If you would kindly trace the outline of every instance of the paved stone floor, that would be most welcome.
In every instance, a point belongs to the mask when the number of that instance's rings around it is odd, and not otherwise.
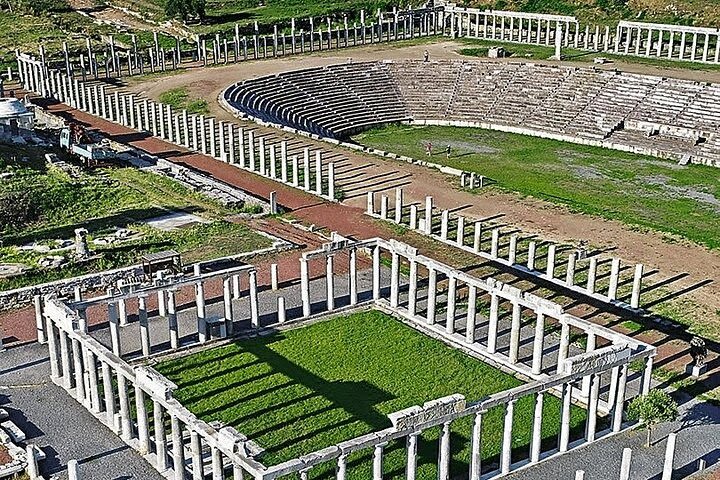
[[[633,452],[631,464],[631,480],[661,479],[667,437],[668,433],[677,432],[676,451],[673,479],[684,478],[696,471],[699,459],[705,459],[708,465],[716,464],[720,458],[720,415],[718,409],[708,404],[690,401],[681,407],[681,416],[678,421],[658,427],[653,434],[653,444],[649,449],[644,446],[646,432],[639,428],[583,447],[548,462],[544,462],[506,477],[513,480],[574,480],[574,472],[579,469],[586,471],[585,480],[615,480],[619,478],[621,456],[624,448],[631,448]]]
[[[8,411],[12,420],[26,433],[29,442],[41,447],[47,457],[41,464],[42,473],[47,477],[55,475],[60,479],[67,479],[67,462],[72,459],[78,460],[82,480],[159,480],[163,477],[113,433],[98,422],[93,416],[62,389],[50,381],[49,364],[46,345],[32,344],[10,349],[0,354],[0,406]]]

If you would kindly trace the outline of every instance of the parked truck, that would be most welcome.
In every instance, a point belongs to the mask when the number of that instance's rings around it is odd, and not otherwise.
[[[64,149],[81,160],[83,164],[86,168],[93,168],[107,163],[116,158],[117,154],[114,150],[98,142],[92,142],[85,130],[82,126],[73,123],[62,129],[60,133],[60,147]]]

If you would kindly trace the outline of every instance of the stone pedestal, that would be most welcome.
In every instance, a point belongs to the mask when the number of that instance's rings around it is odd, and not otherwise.
[[[693,363],[686,365],[686,374],[690,375],[691,377],[696,379],[703,375],[707,372],[707,363],[699,366]]]

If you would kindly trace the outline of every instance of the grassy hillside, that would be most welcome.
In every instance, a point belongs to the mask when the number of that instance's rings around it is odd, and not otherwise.
[[[584,22],[599,24],[613,24],[620,19],[702,26],[716,26],[720,20],[720,0],[701,1],[697,0],[675,0],[671,2],[659,0],[497,0],[493,1],[470,1],[465,3],[472,7],[574,15]]]

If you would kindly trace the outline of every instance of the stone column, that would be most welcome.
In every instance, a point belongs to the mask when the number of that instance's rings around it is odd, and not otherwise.
[[[565,383],[562,388],[562,403],[561,422],[559,436],[559,452],[565,452],[568,450],[570,437],[570,419],[572,404],[571,405],[572,397],[572,383]]]
[[[302,256],[300,259],[301,292],[303,308],[303,317],[308,317],[311,313],[311,307],[309,289],[309,283],[308,260]]]
[[[286,312],[285,301],[284,297],[281,296],[277,298],[277,321],[281,324],[286,322]]]
[[[119,329],[119,321],[117,312],[117,308],[116,303],[112,302],[108,303],[107,307],[109,326],[111,341],[112,350],[115,355],[120,356],[121,352]]]
[[[686,36],[685,32],[680,32],[681,38],[680,42],[679,57],[677,57],[681,60],[685,59],[684,58],[686,47]]]
[[[117,384],[119,403],[119,410],[121,418],[121,437],[125,442],[129,442],[133,437],[132,424],[127,387],[127,381],[125,377],[118,372],[116,377],[117,379]]]
[[[621,464],[621,468],[619,480],[630,480],[630,470],[631,464],[632,448],[624,448],[623,450]]]
[[[51,372],[51,379],[56,382],[60,379],[61,371],[61,367],[58,359],[59,357],[59,350],[58,341],[56,335],[56,329],[48,316],[46,319],[46,332],[47,337]]]
[[[544,337],[545,317],[543,313],[537,313],[533,344],[532,373],[539,376],[542,372],[542,364],[544,344]]]
[[[514,364],[518,362],[521,322],[521,306],[516,300],[513,304],[511,324],[510,340],[509,361]]]
[[[437,280],[437,272],[433,267],[428,267],[429,278],[428,279],[428,289],[427,308],[427,312],[426,321],[428,325],[433,325],[435,322],[436,298]]]
[[[626,364],[620,366],[617,382],[616,395],[614,400],[614,404],[612,418],[612,432],[619,432],[622,427],[626,385],[628,373],[628,365]]]
[[[208,124],[207,120],[204,115],[199,115],[200,133],[200,152],[203,154],[208,154],[208,145],[207,136]]]
[[[303,154],[303,183],[305,191],[310,191],[310,183],[311,185],[310,178],[310,157],[309,148],[305,147]]]
[[[456,313],[456,297],[457,279],[453,276],[449,276],[448,279],[447,305],[446,314],[446,326],[445,330],[448,335],[454,333],[454,325]]]
[[[74,459],[70,459],[67,464],[68,476],[68,480],[81,480],[79,470],[78,461]]]
[[[217,159],[217,140],[216,135],[217,135],[215,118],[210,117],[208,120],[209,131],[210,151],[210,156]]]
[[[480,221],[476,221],[474,225],[473,250],[478,254],[481,250],[482,225]]]
[[[639,308],[640,302],[640,297],[642,282],[643,272],[644,268],[643,264],[637,264],[635,267],[633,286],[632,290],[631,299],[631,308]]]
[[[600,378],[600,374],[592,374],[590,381],[590,389],[588,402],[588,406],[586,428],[586,438],[587,442],[591,442],[595,441],[596,436],[597,414],[599,398]]]
[[[381,195],[381,201],[380,218],[384,220],[387,220],[388,216],[389,204],[389,200],[387,196],[385,195]]]
[[[179,346],[179,332],[177,318],[175,296],[175,290],[167,290],[167,312],[169,332],[171,348],[176,350]]]
[[[227,154],[226,141],[226,122],[222,121],[218,121],[218,132],[219,152],[219,156],[220,160],[224,162],[228,162]]]
[[[399,266],[400,258],[397,252],[392,252],[391,257],[391,280],[390,303],[391,307],[396,308],[399,303],[399,280],[400,270]]]
[[[328,198],[331,202],[335,200],[335,171],[334,162],[329,163],[327,168],[328,170],[327,174],[328,178]]]
[[[516,263],[517,243],[517,236],[518,235],[514,234],[510,236],[509,246],[508,261],[510,265],[514,265]]]
[[[197,319],[198,341],[202,343],[206,342],[208,338],[208,329],[206,317],[206,308],[203,282],[201,280],[195,283],[196,309]],[[196,277],[200,277],[200,264],[198,263],[194,265],[194,274]]]
[[[620,259],[613,257],[611,265],[611,271],[609,280],[608,297],[611,300],[615,300],[617,296],[617,291],[619,278],[620,266]]]
[[[232,335],[234,330],[233,326],[234,318],[232,300],[232,277],[228,277],[223,279],[223,297],[224,315],[226,326],[226,332],[228,336]]]
[[[548,247],[547,265],[546,270],[546,276],[550,278],[554,278],[555,264],[556,249],[556,245],[553,244]]]
[[[395,202],[394,209],[395,213],[394,217],[395,223],[400,224],[402,220],[403,198],[403,188],[395,188]]]
[[[71,345],[73,357],[73,368],[75,379],[75,396],[79,403],[87,404],[84,379],[84,370],[81,353],[81,347],[79,341],[75,339],[71,339]]]
[[[465,230],[465,218],[461,216],[457,216],[457,221],[458,221],[456,233],[456,242],[460,247],[464,246]]]
[[[652,373],[653,365],[653,357],[651,356],[646,359],[645,369],[643,373],[642,389],[641,394],[644,395],[648,394],[651,386]]]
[[[328,311],[333,311],[335,307],[334,302],[334,266],[333,255],[327,255],[326,260],[326,302]]]
[[[153,420],[155,441],[156,465],[157,470],[162,472],[168,469],[168,457],[167,442],[163,417],[164,408],[158,401],[154,401],[153,406]]]
[[[575,252],[571,252],[568,258],[568,262],[566,272],[566,277],[565,282],[567,286],[573,286],[574,284],[576,265],[577,256]]]
[[[512,447],[512,439],[513,421],[515,398],[507,402],[505,411],[504,422],[500,470],[502,475],[510,472]]]
[[[88,375],[88,384],[90,404],[91,408],[94,413],[99,413],[101,409],[99,393],[98,369],[96,356],[92,351],[88,350],[86,352],[86,368]]]
[[[356,305],[358,301],[357,282],[357,252],[355,248],[352,248],[349,253],[349,285],[350,301],[350,305]]]
[[[224,480],[223,463],[222,452],[218,449],[212,446],[211,451],[211,460],[213,480]]]
[[[138,296],[138,315],[140,330],[142,354],[145,357],[149,356],[150,352],[150,342],[148,320],[148,316],[146,304],[147,296]]]
[[[412,316],[416,315],[417,299],[417,261],[410,258],[409,277],[408,306],[408,313]]]
[[[145,397],[145,392],[141,389],[135,386],[135,401],[137,422],[137,426],[139,445],[141,454],[145,454],[149,453],[151,444],[150,439]]]
[[[195,431],[191,431],[190,434],[191,458],[192,470],[192,476],[193,480],[204,480],[204,464],[202,446],[202,440],[199,434]]]
[[[543,414],[544,392],[537,392],[535,399],[535,405],[533,417],[533,422],[530,451],[530,463],[536,463],[539,461],[542,447],[542,424]]]
[[[383,443],[375,445],[374,449],[373,458],[373,480],[383,480],[383,451],[386,444]]]
[[[424,233],[428,235],[432,234],[432,220],[433,200],[431,196],[426,196],[425,200]]]
[[[175,415],[171,415],[172,444],[174,480],[185,480],[185,460],[182,431],[180,421]]]
[[[380,280],[381,282],[380,273],[381,275],[380,266],[380,247],[376,245],[373,249],[373,299],[377,301],[380,297]]]
[[[287,141],[282,139],[281,144],[281,148],[280,152],[281,158],[281,179],[283,183],[288,183],[288,174]]]
[[[406,479],[416,479],[417,463],[418,445],[418,441],[419,433],[411,433],[407,436],[406,457]],[[341,478],[338,475],[338,480]]]
[[[564,366],[563,365],[565,359],[567,359],[570,339],[570,329],[569,324],[563,322],[561,326],[561,335],[558,353],[557,366],[557,373],[561,373]]]
[[[409,226],[411,230],[416,230],[418,227],[418,209],[417,205],[412,204],[414,205],[410,205],[410,211]]]
[[[35,311],[35,315],[37,336],[38,343],[42,344],[47,342],[47,336],[44,323],[42,311],[43,311],[43,306],[42,297],[39,295],[35,295],[33,298]]]
[[[110,366],[106,362],[101,362],[103,385],[104,406],[106,417],[105,421],[110,428],[117,433],[118,433],[115,429],[114,424],[116,409],[113,387],[112,374]]]
[[[500,232],[499,229],[493,229],[492,231],[491,250],[491,256],[494,260],[498,258],[499,244],[499,236]]]
[[[449,211],[447,210],[443,210],[441,216],[441,240],[445,241],[448,239],[449,217]]]
[[[595,291],[596,278],[597,270],[597,257],[591,257],[588,268],[588,275],[587,280],[586,289],[589,294],[593,294]]]
[[[450,422],[445,422],[442,426],[441,435],[439,445],[438,474],[438,480],[450,480],[450,464],[451,460],[450,441],[451,435]]]
[[[481,474],[482,446],[482,412],[478,412],[475,416],[473,425],[471,443],[470,470],[469,480],[480,480]]]
[[[249,272],[249,290],[250,304],[251,324],[253,328],[259,328],[258,296],[257,287],[257,273],[254,269]]]
[[[491,300],[488,331],[487,348],[488,353],[492,354],[496,352],[498,320],[499,298],[497,294],[493,293],[491,295]]]
[[[322,157],[320,151],[315,151],[315,193],[318,195],[322,195]]]
[[[535,269],[536,244],[536,242],[534,241],[530,241],[528,247],[527,267],[530,271],[534,271]]]
[[[474,343],[475,339],[476,306],[477,287],[473,285],[468,285],[469,290],[468,297],[468,308],[466,316],[466,337],[465,339],[467,343]]]
[[[270,162],[269,174],[271,178],[275,179],[277,178],[276,157],[276,149],[275,144],[270,144],[268,149],[269,153],[269,164]]]

